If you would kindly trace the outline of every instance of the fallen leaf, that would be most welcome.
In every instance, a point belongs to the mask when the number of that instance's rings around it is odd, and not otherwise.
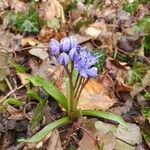
[[[114,150],[116,146],[116,141],[115,137],[112,132],[110,132],[106,133],[101,139],[100,137],[100,143],[99,144],[100,146],[103,145],[103,150]]]
[[[9,7],[12,7],[10,8],[16,12],[16,13],[19,12],[24,12],[28,10],[29,6],[28,4],[22,1],[18,0],[4,0],[6,1],[5,4],[7,2]]]
[[[117,99],[114,97],[110,97],[109,95],[109,91],[105,88],[104,84],[96,81],[97,80],[90,79],[89,81],[83,90],[81,94],[81,96],[79,100],[78,107],[84,109],[90,109],[103,110],[103,111],[108,109],[109,108],[115,103]]]
[[[129,68],[127,64],[128,63],[123,63],[108,57],[106,60],[105,67],[108,71],[109,75],[111,76],[114,81],[115,91],[120,92],[120,91],[124,92],[128,92],[132,91],[132,87],[126,84],[125,85],[124,77],[125,73],[129,70]]]
[[[98,147],[98,146],[93,139],[95,139],[95,137],[94,137],[92,132],[90,130],[86,130],[86,132],[84,132],[83,136],[79,143],[79,148],[76,150],[99,150]]]
[[[60,138],[59,133],[57,129],[53,130],[49,140],[48,147],[47,145],[47,150],[63,150],[63,147],[62,149]]]
[[[150,86],[150,70],[148,70],[146,74],[142,80],[142,83],[138,83],[133,86],[133,91],[131,93],[132,98],[133,98],[139,93],[147,86]]]
[[[102,20],[101,22],[97,22],[91,25],[87,28],[86,28],[84,32],[85,34],[90,36],[95,39],[99,36],[100,33],[101,35],[102,31],[107,31],[106,25]]]
[[[43,26],[38,36],[39,41],[45,42],[49,42],[51,38],[56,38],[54,39],[60,40],[64,37],[67,36],[68,31],[69,33],[68,26],[64,25],[65,26],[61,26],[60,30],[58,31],[52,28],[46,27],[48,26]]]
[[[8,52],[4,52],[1,48],[0,50],[0,81],[4,80],[5,77],[10,74],[10,70],[9,67],[12,61],[12,59]]]
[[[115,150],[135,150],[135,147],[128,144],[120,140],[117,140],[117,144],[116,145]]]
[[[115,136],[115,137],[132,145],[139,144],[142,142],[142,138],[139,126],[135,125],[137,124],[130,123],[126,123],[126,127],[125,127],[121,125],[120,124],[117,128],[115,125],[111,125],[100,121],[96,121],[95,123],[95,127],[100,135],[102,136],[108,132],[111,131]]]
[[[41,59],[42,60],[46,60],[49,56],[50,55],[46,52],[48,51],[46,51],[42,48],[41,48],[35,47],[37,48],[33,48],[29,50],[29,52],[30,54],[35,56]]]
[[[38,40],[33,37],[25,37],[27,38],[22,38],[21,41],[21,45],[24,46],[29,46],[27,45],[31,46],[35,46],[40,43]]]
[[[24,85],[28,83],[28,80],[27,79],[30,75],[26,73],[17,73],[17,74],[20,79],[22,84]]]
[[[17,109],[9,105],[7,107],[7,112],[11,113],[9,114],[11,115],[7,118],[10,119],[17,120],[21,120],[25,119],[25,117],[24,113],[21,109]]]
[[[61,4],[56,0],[51,1],[51,0],[46,1],[48,2],[41,2],[39,5],[39,17],[43,19],[43,18],[47,20],[50,20],[55,17],[62,20],[60,21],[63,23],[65,23],[65,20],[63,8]]]

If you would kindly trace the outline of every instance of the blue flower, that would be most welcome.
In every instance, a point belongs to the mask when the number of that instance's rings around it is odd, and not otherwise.
[[[79,51],[78,55],[75,56],[74,60],[75,66],[74,64],[75,69],[79,71],[80,75],[86,78],[89,77],[96,77],[97,75],[97,68],[93,66],[96,64],[97,60],[98,59],[89,52],[85,50],[84,50],[80,52]]]
[[[51,39],[50,44],[49,42],[49,46],[50,54],[53,56],[57,56],[60,52],[60,45],[58,41],[54,39]]]
[[[65,66],[69,63],[69,59],[70,60],[68,55],[64,52],[62,52],[59,57],[58,60],[59,64]]]
[[[76,40],[75,36],[71,36],[69,37],[70,43],[70,49],[75,48],[77,45],[77,38]]]
[[[60,43],[61,51],[66,52],[68,52],[70,49],[70,39],[66,37],[64,38],[60,41]]]

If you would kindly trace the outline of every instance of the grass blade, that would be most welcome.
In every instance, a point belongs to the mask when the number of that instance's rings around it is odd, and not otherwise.
[[[119,123],[124,126],[126,126],[126,125],[123,119],[121,119],[123,118],[119,116],[111,113],[109,112],[105,112],[93,110],[82,110],[81,113],[82,115],[89,116],[93,116],[102,118],[110,120],[115,121]]]
[[[61,106],[65,108],[66,111],[67,109],[67,99],[59,89],[58,89],[52,84],[43,78],[39,76],[32,76],[27,79],[33,84],[33,85],[42,87],[42,88],[50,94]]]
[[[41,141],[41,140],[49,134],[52,130],[68,123],[69,123],[69,118],[68,117],[64,117],[64,118],[58,120],[51,123],[46,126],[40,131],[31,137],[32,138],[26,139],[18,139],[18,142],[25,143],[33,143]]]

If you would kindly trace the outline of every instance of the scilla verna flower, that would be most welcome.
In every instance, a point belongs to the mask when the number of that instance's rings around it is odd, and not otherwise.
[[[68,55],[64,52],[62,52],[58,58],[58,61],[60,65],[66,66],[68,64],[69,60],[70,60]]]
[[[89,52],[83,48],[82,49],[80,45],[77,45],[77,39],[73,36],[69,36],[71,37],[66,37],[61,40],[60,43],[56,40],[55,39],[51,39],[49,46],[50,50],[50,53],[57,58],[59,64],[65,66],[70,62],[68,61],[73,61],[74,63],[74,67],[80,74],[82,76],[86,78],[89,77],[96,77],[97,75],[97,68],[95,67],[94,66],[98,59]]]
[[[49,44],[50,52],[50,54],[53,56],[57,56],[60,52],[60,44],[57,40],[53,39],[52,38]]]
[[[93,66],[96,64],[97,60],[98,59],[89,52],[85,50],[82,51],[81,50],[78,54],[78,55],[75,56],[74,61],[75,65],[75,69],[79,71],[80,75],[86,78],[89,77],[96,77],[97,75],[97,68]]]

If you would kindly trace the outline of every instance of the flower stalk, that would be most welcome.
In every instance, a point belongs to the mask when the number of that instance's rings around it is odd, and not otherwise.
[[[77,115],[78,109],[77,111],[77,106],[81,93],[85,86],[88,82],[91,76],[92,77],[96,77],[97,75],[97,68],[95,67],[94,66],[97,61],[97,58],[94,56],[84,48],[77,44],[77,39],[73,36],[69,36],[71,37],[67,37],[63,38],[59,43],[57,40],[53,39],[51,39],[49,46],[50,51],[50,55],[55,57],[58,61],[59,64],[64,66],[65,69],[69,79],[70,91],[69,95],[70,95],[69,99],[70,103],[69,102],[70,105],[68,109],[68,115],[71,120],[73,120],[77,118],[78,117]],[[76,78],[75,83],[73,80],[73,73],[75,69],[78,72]],[[70,63],[71,67],[69,68],[68,66]]]

